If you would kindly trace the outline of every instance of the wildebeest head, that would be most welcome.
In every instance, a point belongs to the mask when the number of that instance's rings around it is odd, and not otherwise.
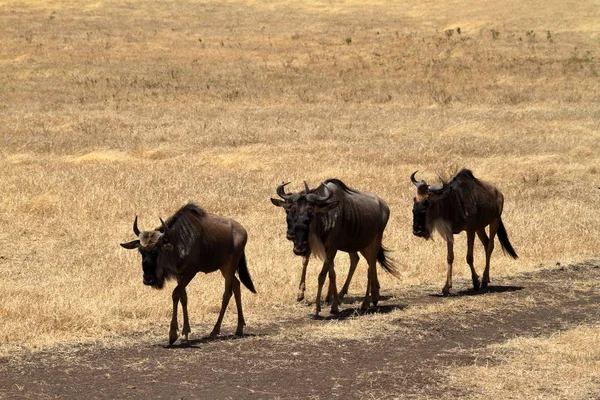
[[[282,198],[280,199],[270,198],[272,204],[278,207],[282,207],[286,213],[286,221],[287,227],[286,238],[291,241],[294,240],[294,223],[295,225],[297,207],[295,203],[300,197],[303,193],[285,193],[285,186],[291,182],[282,183],[282,184],[278,186],[276,192]]]
[[[139,238],[129,242],[119,244],[126,249],[138,249],[142,257],[143,281],[145,285],[151,286],[157,289],[162,289],[164,285],[166,276],[163,268],[158,267],[162,264],[164,258],[169,256],[173,250],[173,246],[169,241],[169,230],[165,222],[161,219],[161,228],[149,231],[139,231],[137,224],[137,215],[134,221],[133,228],[134,234]]]
[[[287,233],[287,239],[294,241],[294,254],[301,256],[305,256],[311,253],[309,242],[310,227],[314,218],[317,213],[326,211],[336,206],[338,202],[330,200],[334,193],[327,186],[323,185],[322,193],[316,193],[318,189],[311,191],[305,181],[305,191],[293,194],[285,194],[284,187],[287,183],[279,186],[277,190],[278,195],[284,200],[271,199],[272,203],[277,206],[283,207],[286,211]]]
[[[417,188],[417,195],[413,200],[413,233],[415,236],[422,237],[430,240],[433,229],[433,225],[428,212],[430,208],[432,201],[436,197],[442,195],[447,186],[447,182],[438,175],[444,186],[429,185],[423,180],[417,182],[414,175],[419,171],[415,171],[411,176],[411,181]]]

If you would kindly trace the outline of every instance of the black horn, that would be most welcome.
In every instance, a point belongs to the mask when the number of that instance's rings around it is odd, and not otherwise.
[[[163,234],[167,232],[168,231],[168,227],[164,221],[159,216],[159,220],[161,221],[161,224],[163,228]]]
[[[305,189],[305,194],[308,194],[310,190],[308,185],[306,181],[304,181]]]
[[[325,193],[324,195],[320,196],[318,194],[314,193],[307,194],[306,197],[307,201],[311,203],[321,203],[325,202],[330,199],[333,195],[333,191],[329,189],[326,185],[323,185]]]
[[[138,218],[136,214],[134,221],[133,225],[133,229],[134,233],[137,237],[139,237],[140,231],[137,224]]]
[[[414,185],[418,187],[422,182],[417,182],[415,178],[415,176],[418,171],[419,170],[417,170],[413,172],[410,177],[411,181]]]
[[[448,183],[438,172],[437,174],[438,178],[439,178],[443,185],[443,187],[445,187],[449,184]]]
[[[292,194],[286,194],[284,188],[291,182],[286,182],[288,183],[283,183],[277,187],[276,193],[283,199],[286,200],[293,200],[294,195]]]

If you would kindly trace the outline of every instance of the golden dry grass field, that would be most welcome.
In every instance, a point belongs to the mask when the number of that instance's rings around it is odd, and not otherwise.
[[[308,314],[310,307],[294,302],[301,264],[285,237],[285,214],[268,201],[281,181],[292,181],[292,189],[299,190],[304,179],[313,187],[328,177],[338,177],[352,187],[377,194],[388,202],[392,213],[384,238],[402,274],[399,280],[379,272],[383,291],[400,291],[412,285],[435,283],[441,289],[445,276],[445,244],[439,237],[428,242],[411,235],[413,187],[408,176],[416,169],[429,183],[437,183],[436,171],[447,176],[466,166],[478,177],[494,182],[505,195],[504,223],[520,260],[504,257],[498,245],[492,259],[491,279],[600,255],[600,1],[365,1],[131,1],[0,1],[0,225],[0,353],[51,347],[64,342],[115,340],[161,323],[165,336],[171,311],[171,285],[159,292],[143,286],[139,254],[122,249],[118,243],[132,239],[132,217],[139,215],[141,228],[151,228],[191,199],[207,210],[235,218],[248,229],[247,261],[259,295],[242,290],[248,328]],[[189,287],[191,324],[216,320],[224,281],[219,274],[196,277]],[[455,290],[468,288],[464,233],[456,238]],[[365,289],[366,264],[361,260],[350,291],[358,297]],[[314,300],[318,261],[309,264],[307,299]],[[345,277],[349,258],[343,253],[337,259],[338,282]],[[233,331],[235,308],[231,305],[222,331]],[[476,268],[483,270],[483,248],[476,242]]]

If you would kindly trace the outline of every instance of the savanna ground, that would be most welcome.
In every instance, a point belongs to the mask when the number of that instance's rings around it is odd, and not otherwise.
[[[594,398],[599,390],[598,262],[580,263],[599,257],[600,217],[600,1],[466,1],[379,1],[168,2],[0,1],[0,181],[2,185],[0,247],[0,396],[196,397],[202,394],[218,397],[440,397],[493,395],[502,398]],[[297,191],[305,179],[312,187],[328,177],[338,177],[357,189],[376,193],[387,201],[392,213],[384,239],[401,271],[399,280],[379,273],[385,300],[365,316],[352,312],[366,285],[364,260],[360,263],[341,319],[307,321],[312,304],[294,302],[301,264],[285,237],[284,214],[269,203],[277,184],[288,180]],[[117,245],[132,238],[131,222],[137,213],[142,229],[153,227],[190,199],[210,211],[234,217],[249,230],[248,265],[259,294],[242,293],[248,336],[238,340],[203,341],[219,310],[223,279],[217,274],[197,277],[188,288],[193,336],[184,349],[166,349],[172,285],[160,292],[142,286],[139,255]],[[498,246],[492,261],[492,291],[481,296],[431,297],[442,288],[445,272],[445,243],[415,238],[411,233],[413,188],[408,177],[415,170],[433,184],[438,172],[448,177],[463,166],[497,185],[505,195],[504,223],[520,260],[505,258]],[[454,292],[469,289],[463,234],[457,238]],[[307,299],[315,300],[317,260],[309,265]],[[235,329],[235,308],[230,306],[222,332],[225,338]],[[337,261],[338,276],[345,277],[349,257],[340,254]],[[481,272],[484,251],[476,243],[476,265]],[[561,270],[556,263],[580,265]]]

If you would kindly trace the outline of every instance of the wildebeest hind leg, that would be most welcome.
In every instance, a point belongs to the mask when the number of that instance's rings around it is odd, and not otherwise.
[[[245,322],[243,315],[241,299],[241,295],[240,284],[239,280],[235,276],[233,279],[233,291],[237,309],[238,318],[238,322],[236,330],[236,336],[243,336],[243,329]]]
[[[486,248],[486,263],[485,268],[482,279],[482,287],[486,289],[490,281],[489,275],[491,256],[494,249],[494,239],[499,227],[500,219],[495,219],[489,226],[489,240],[488,244]]]
[[[222,300],[222,304],[218,319],[211,333],[210,334],[210,338],[215,338],[220,332],[222,321],[230,299],[232,294],[233,280],[236,277],[231,273],[227,273],[223,272],[225,279],[225,288]]]
[[[373,245],[369,245],[367,248],[362,250],[361,252],[368,264],[367,277],[367,285],[365,297],[361,306],[361,310],[364,311],[368,310],[370,303],[370,297],[371,289],[373,285],[373,272],[376,267],[376,256],[378,248],[375,250]]]
[[[453,246],[453,237],[447,238],[447,272],[446,283],[442,291],[442,296],[448,296],[451,288],[452,288],[452,270],[454,257]]]
[[[345,283],[341,291],[339,292],[338,296],[341,300],[346,295],[347,295],[352,278],[360,258],[356,252],[352,252],[354,253],[349,253],[350,259],[350,266],[347,278],[346,279]]]
[[[479,290],[480,284],[479,278],[475,270],[473,263],[473,252],[475,235],[475,231],[467,231],[467,254],[466,261],[469,266],[471,271],[472,279],[473,286],[475,290]]]

